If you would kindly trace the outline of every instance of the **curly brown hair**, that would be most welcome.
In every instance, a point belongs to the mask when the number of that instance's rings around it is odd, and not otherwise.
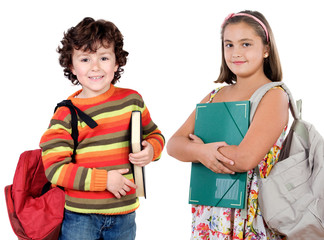
[[[99,20],[95,21],[93,18],[87,17],[74,27],[72,27],[65,33],[61,43],[63,45],[58,47],[57,51],[60,55],[59,60],[60,65],[64,68],[64,75],[75,85],[80,84],[78,80],[76,75],[73,74],[71,70],[72,64],[72,55],[74,49],[78,50],[82,49],[83,51],[96,52],[98,48],[102,47],[108,48],[112,43],[114,47],[114,51],[116,58],[116,64],[118,64],[118,69],[115,73],[114,78],[111,83],[114,84],[120,79],[121,75],[124,71],[122,67],[126,64],[127,60],[128,52],[123,49],[123,36],[117,27],[111,22],[103,20]]]

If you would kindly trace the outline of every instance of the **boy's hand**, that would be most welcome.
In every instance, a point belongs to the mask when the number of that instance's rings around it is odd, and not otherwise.
[[[144,166],[148,164],[153,160],[154,152],[153,146],[148,142],[144,140],[142,143],[143,149],[143,150],[137,153],[130,153],[129,155],[129,161],[135,165],[143,167]]]
[[[131,189],[132,188],[136,188],[136,184],[131,181],[123,176],[123,174],[125,174],[130,170],[126,169],[120,169],[118,170],[112,170],[108,172],[107,183],[107,190],[113,194],[114,194],[117,199],[121,198],[121,197],[126,195]]]

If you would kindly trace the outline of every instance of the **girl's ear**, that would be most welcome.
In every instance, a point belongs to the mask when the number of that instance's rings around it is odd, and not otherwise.
[[[263,54],[264,58],[267,58],[269,55],[270,49],[269,45],[267,45],[265,46],[264,55]]]

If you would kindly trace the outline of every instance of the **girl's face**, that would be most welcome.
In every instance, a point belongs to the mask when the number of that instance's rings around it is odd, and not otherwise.
[[[258,36],[253,28],[244,22],[239,23],[226,25],[223,36],[224,56],[227,65],[232,72],[237,76],[237,79],[250,77],[254,76],[258,76],[259,73],[264,75],[263,66],[264,58],[268,56],[268,47],[263,44],[261,37]]]
[[[97,96],[109,90],[110,84],[114,78],[114,74],[118,68],[114,51],[112,43],[109,48],[99,47],[96,52],[86,52],[81,49],[79,50],[74,49],[72,57],[72,65],[71,70],[74,75],[76,75],[78,80],[82,86],[82,91],[78,97],[84,98],[88,98]]]

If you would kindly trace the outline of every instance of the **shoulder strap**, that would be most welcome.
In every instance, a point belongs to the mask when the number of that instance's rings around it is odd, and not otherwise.
[[[71,125],[72,131],[71,135],[74,143],[74,147],[72,157],[72,162],[75,162],[76,149],[78,145],[78,138],[79,134],[78,129],[78,122],[77,115],[91,128],[95,128],[98,124],[88,115],[75,106],[73,104],[71,100],[64,100],[57,104],[56,108],[55,106],[54,114],[58,108],[64,106],[69,108],[71,115]],[[46,192],[50,190],[52,184],[49,180],[43,187],[41,193],[41,195],[45,194]],[[60,186],[57,186],[63,190],[64,190],[64,188]]]
[[[68,107],[71,113],[71,125],[72,131],[71,135],[74,142],[74,148],[72,158],[73,162],[76,154],[76,149],[78,145],[78,135],[79,137],[78,128],[78,123],[77,114],[91,129],[95,128],[98,124],[88,115],[75,106],[73,104],[71,100],[63,100],[63,101],[57,104],[54,111],[55,113],[58,108],[63,106]]]
[[[223,88],[225,86],[220,86],[222,87],[219,87],[215,89],[210,93],[210,97],[208,101],[208,103],[210,103],[214,100],[213,99],[215,96],[219,91],[219,90]]]
[[[295,120],[297,120],[301,119],[300,113],[301,109],[301,101],[298,102],[299,108],[298,110],[295,103],[295,102],[291,93],[287,86],[282,82],[272,82],[266,84],[262,86],[254,92],[250,99],[250,105],[251,103],[250,110],[250,121],[251,123],[255,113],[258,106],[258,105],[263,97],[268,91],[274,87],[279,86],[283,88],[287,94],[289,98],[289,104],[291,113]]]

